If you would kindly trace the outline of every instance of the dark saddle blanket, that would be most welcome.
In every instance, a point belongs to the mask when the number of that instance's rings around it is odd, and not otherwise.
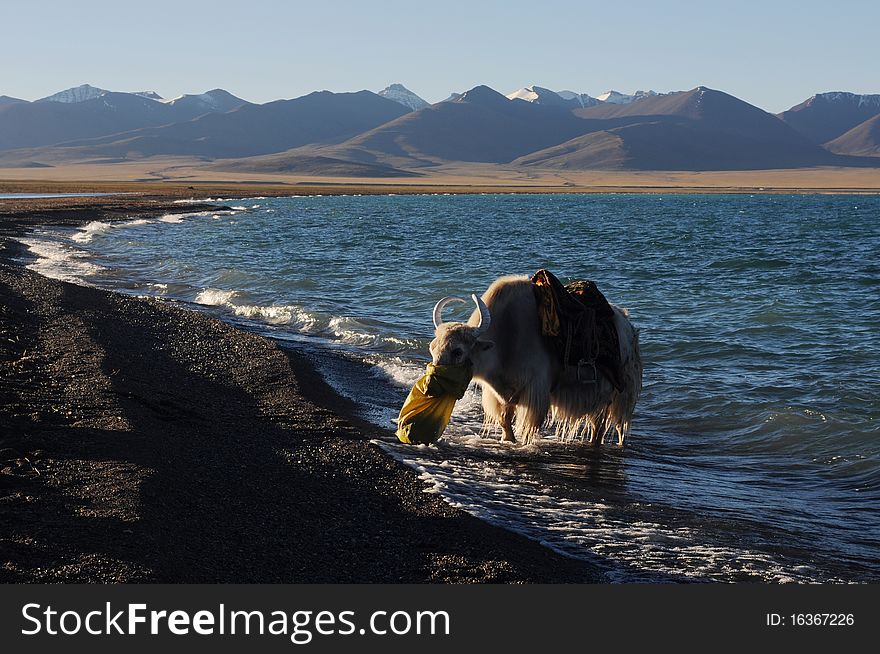
[[[564,285],[549,271],[542,269],[537,271],[531,279],[535,293],[543,335],[549,339],[558,353],[564,367],[564,380],[568,382],[596,383],[600,373],[604,374],[618,391],[622,390],[622,376],[618,333],[614,321],[614,310],[594,282],[588,280],[574,281]]]

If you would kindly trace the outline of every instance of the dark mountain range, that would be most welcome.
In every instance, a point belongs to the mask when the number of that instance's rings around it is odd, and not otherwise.
[[[780,114],[779,118],[817,144],[822,144],[837,138],[865,121],[880,113],[880,95],[862,95],[845,92],[829,92],[815,95],[798,105]]]
[[[382,161],[395,166],[406,165],[417,166],[444,161],[506,163],[524,154],[565,141],[585,131],[586,123],[578,118],[569,110],[561,107],[539,105],[511,99],[485,86],[478,86],[455,99],[436,104],[408,114],[348,140],[336,147],[328,149],[331,156],[362,161]]]
[[[827,143],[826,148],[831,151],[843,155],[870,157],[880,157],[880,113],[858,125],[839,137]]]
[[[246,102],[222,90],[215,90],[199,96],[184,96],[179,100],[164,102],[140,94],[109,92],[89,87],[90,98],[52,101],[51,97],[83,97],[62,94],[83,89],[78,87],[36,102],[17,102],[0,104],[0,150],[37,147],[102,136],[147,127],[187,121],[209,112],[228,111],[227,107],[241,107]]]
[[[277,152],[310,143],[333,143],[383,124],[409,112],[406,107],[368,91],[352,93],[333,93],[323,90],[292,100],[281,100],[259,105],[245,105],[231,112],[206,114],[189,121],[119,133],[95,139],[67,142],[64,149],[73,157],[117,157],[175,155],[215,158],[246,157]]]
[[[392,85],[380,95],[367,91],[348,93],[315,92],[295,99],[252,105],[220,89],[165,101],[153,92],[117,93],[83,84],[31,103],[0,96],[0,165],[8,167],[60,165],[70,161],[104,163],[155,156],[170,156],[214,160],[215,169],[299,174],[379,177],[417,174],[430,166],[464,162],[559,169],[732,170],[834,166],[880,166],[877,131],[880,97],[839,93],[818,95],[777,117],[725,93],[704,87],[673,93],[604,94],[605,100],[532,86],[505,96],[483,85],[428,107],[402,85]],[[839,131],[836,138],[822,147],[815,140]]]
[[[589,123],[588,133],[573,140],[521,157],[515,163],[565,169],[599,168],[625,168],[645,170],[723,170],[802,167],[833,163],[834,156],[808,140],[774,116],[723,92],[700,87],[689,91],[648,97],[628,104],[603,104],[575,110],[574,114]]]

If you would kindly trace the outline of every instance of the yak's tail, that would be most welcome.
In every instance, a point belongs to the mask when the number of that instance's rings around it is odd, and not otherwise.
[[[642,388],[642,363],[638,339],[638,330],[634,329],[628,319],[626,311],[615,307],[615,320],[621,345],[622,375],[623,386],[621,391],[616,390],[607,379],[601,378],[594,384],[574,384],[561,387],[554,392],[551,422],[554,426],[557,438],[564,441],[570,441],[578,439],[593,443],[602,442],[610,431],[616,431],[619,445],[623,445],[630,430],[634,409]]]

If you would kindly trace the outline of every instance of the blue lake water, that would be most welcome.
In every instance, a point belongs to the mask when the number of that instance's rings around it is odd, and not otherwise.
[[[181,214],[36,233],[24,240],[39,258],[31,265],[45,274],[123,291],[188,301],[308,351],[332,385],[361,404],[365,415],[390,431],[381,447],[421,472],[430,489],[470,512],[532,537],[559,551],[596,562],[616,581],[880,581],[880,197],[835,195],[436,195],[309,197],[226,200],[231,212]],[[593,278],[611,302],[627,308],[641,335],[645,385],[626,448],[555,443],[550,436],[538,446],[511,448],[479,435],[481,412],[476,388],[459,403],[453,423],[440,447],[412,448],[394,443],[390,422],[427,359],[432,306],[441,296],[482,292],[497,275],[533,272],[544,266],[563,278]]]

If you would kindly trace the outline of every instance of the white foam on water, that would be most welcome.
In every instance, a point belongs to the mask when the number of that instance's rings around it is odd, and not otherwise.
[[[30,254],[37,259],[27,264],[27,268],[47,277],[64,281],[83,284],[86,278],[102,271],[102,267],[90,260],[90,254],[75,248],[55,238],[51,240],[33,237],[16,239],[27,247]]]
[[[196,304],[226,308],[235,316],[276,326],[283,325],[291,332],[321,337],[327,344],[344,347],[358,351],[377,349],[387,351],[403,350],[413,346],[417,341],[382,334],[352,317],[310,311],[299,305],[291,304],[245,304],[238,300],[245,294],[240,290],[209,287],[201,290],[196,294],[193,300]]]
[[[98,221],[93,221],[84,226],[77,232],[71,236],[71,240],[82,243],[86,243],[91,241],[95,235],[108,232],[113,228],[112,224],[108,222]]]
[[[236,295],[236,291],[232,290],[225,290],[214,288],[206,288],[198,293],[194,300],[195,303],[208,306],[224,306],[229,304],[232,298]]]
[[[424,372],[422,367],[411,361],[405,360],[399,357],[374,357],[367,360],[374,365],[374,374],[385,379],[398,386],[403,387],[410,387],[415,384]]]
[[[237,316],[264,321],[270,324],[290,326],[300,331],[307,332],[313,331],[319,322],[318,317],[295,305],[237,305],[230,302],[230,307]]]
[[[329,316],[324,332],[331,340],[351,347],[359,351],[376,351],[391,352],[408,350],[419,345],[415,339],[408,339],[382,333],[378,330],[367,325],[356,318],[349,316]]]
[[[178,224],[183,222],[185,218],[196,217],[205,217],[210,216],[216,218],[221,215],[234,215],[239,212],[232,210],[223,210],[218,212],[208,211],[181,213],[169,213],[164,215],[159,218],[160,222],[172,224]]]
[[[334,316],[329,320],[328,328],[334,337],[341,342],[354,346],[365,347],[375,343],[377,336],[368,332],[357,328],[360,326],[357,320],[349,317],[341,316]]]
[[[119,228],[151,224],[154,220],[143,218],[137,218],[121,221],[92,221],[72,232],[36,233],[32,236],[16,239],[28,248],[29,253],[37,259],[27,264],[28,268],[47,277],[80,284],[89,284],[88,278],[103,272],[105,268],[95,263],[90,253],[79,249],[68,243],[72,242],[84,245],[90,243],[97,237]],[[179,216],[196,215],[200,214],[180,214]]]
[[[246,198],[210,198],[205,198],[197,199],[193,198],[173,200],[173,204],[199,204],[207,202],[221,202],[240,201]],[[255,199],[262,199],[260,198],[252,198]]]
[[[79,243],[89,243],[97,236],[107,233],[115,229],[120,228],[142,225],[151,223],[152,221],[148,219],[141,218],[121,222],[93,221],[80,228],[69,239]]]
[[[771,555],[728,544],[712,544],[697,529],[649,520],[631,520],[633,513],[604,503],[576,500],[550,495],[553,491],[527,470],[524,463],[542,455],[542,447],[503,446],[494,439],[472,436],[448,436],[436,446],[412,446],[381,440],[371,441],[394,458],[417,471],[427,493],[441,495],[450,504],[486,521],[526,536],[565,556],[586,560],[598,565],[613,583],[691,580],[695,581],[740,579],[778,583],[830,581],[808,566],[785,566]]]

